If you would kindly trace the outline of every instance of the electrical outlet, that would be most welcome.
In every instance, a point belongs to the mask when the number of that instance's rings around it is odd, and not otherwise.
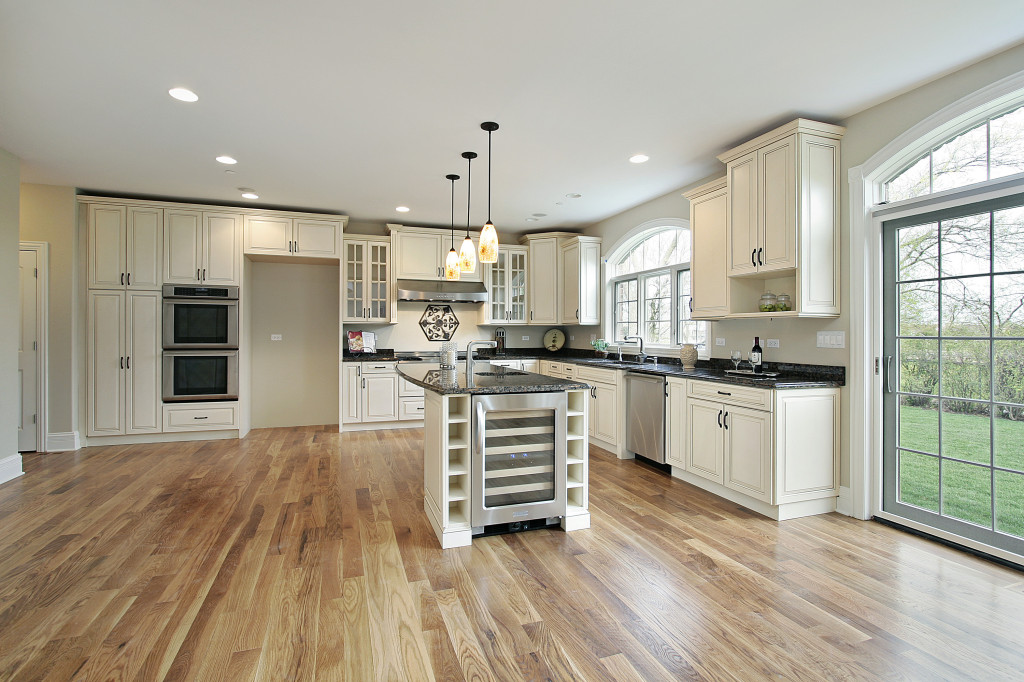
[[[271,334],[271,341],[282,341],[282,335],[280,334]]]
[[[717,337],[716,337],[715,341],[715,345],[718,346],[725,346],[726,342],[725,338]]]
[[[569,338],[570,341],[574,340],[574,335],[570,335]]]
[[[780,344],[779,339],[766,339],[766,348],[779,348]]]
[[[531,337],[527,335],[525,335],[521,337],[523,341],[529,341]]]

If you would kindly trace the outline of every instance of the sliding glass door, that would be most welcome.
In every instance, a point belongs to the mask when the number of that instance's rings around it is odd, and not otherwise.
[[[883,475],[883,510],[892,514],[1024,556],[1024,194],[884,222],[884,375],[886,379]]]

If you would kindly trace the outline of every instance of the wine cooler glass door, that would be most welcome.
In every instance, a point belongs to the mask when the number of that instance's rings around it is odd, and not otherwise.
[[[474,451],[472,465],[473,493],[472,526],[479,527],[494,524],[564,516],[566,508],[566,418],[567,402],[565,393],[535,393],[531,394],[473,396],[474,432]]]

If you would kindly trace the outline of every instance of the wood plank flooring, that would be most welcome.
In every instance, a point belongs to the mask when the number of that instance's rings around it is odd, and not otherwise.
[[[441,551],[422,511],[422,429],[337,434],[336,427],[255,430],[245,440],[109,447],[26,457],[24,476],[0,486],[0,680],[832,680],[1022,679],[1024,673],[1024,575],[878,524],[832,515],[775,523],[642,465],[593,449],[591,468],[592,530],[540,530],[475,540],[472,547]]]

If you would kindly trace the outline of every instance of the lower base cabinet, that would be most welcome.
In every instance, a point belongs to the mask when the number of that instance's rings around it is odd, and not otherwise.
[[[341,424],[390,422],[423,419],[423,389],[408,382],[398,375],[395,362],[342,362],[341,377],[342,387]]]
[[[673,467],[674,475],[776,519],[792,518],[834,510],[838,489],[839,390],[834,388],[777,390],[742,387],[690,380],[669,379],[668,461]]]

